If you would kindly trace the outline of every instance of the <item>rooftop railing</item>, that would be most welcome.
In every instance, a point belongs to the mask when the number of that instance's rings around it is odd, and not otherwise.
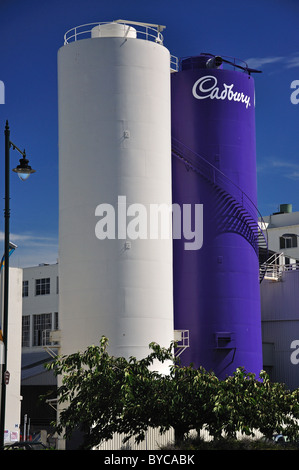
[[[130,33],[132,24],[136,32],[136,36],[137,38],[163,45],[164,38],[161,32],[166,27],[161,25],[156,25],[131,21],[123,20],[115,20],[112,22],[97,22],[89,23],[77,26],[67,31],[64,36],[64,45],[83,39],[88,39],[92,37],[92,29],[98,26],[111,24],[116,23],[126,25],[128,26],[127,30],[124,35],[124,39]],[[177,57],[170,55],[170,72],[177,72],[179,68],[179,62]]]
[[[91,37],[91,33],[92,29],[98,26],[114,23],[128,25],[127,33],[129,33],[131,24],[136,30],[137,38],[144,39],[148,41],[152,41],[163,45],[164,38],[161,32],[165,27],[161,25],[149,25],[151,24],[122,20],[115,20],[111,22],[95,22],[82,25],[72,28],[65,33],[64,38],[64,43],[65,45],[78,40]]]

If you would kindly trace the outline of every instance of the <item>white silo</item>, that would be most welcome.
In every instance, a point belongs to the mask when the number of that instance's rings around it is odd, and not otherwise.
[[[172,251],[172,237],[153,239],[136,223],[141,221],[140,207],[149,215],[151,204],[165,204],[171,207],[170,65],[170,53],[163,45],[160,27],[151,28],[141,23],[119,21],[110,23],[85,25],[69,31],[65,37],[65,44],[58,52],[59,131],[59,277],[61,340],[61,355],[85,349],[89,344],[98,344],[102,335],[108,336],[111,354],[141,358],[148,354],[148,344],[153,341],[168,347],[173,338]],[[115,240],[112,236],[113,224],[104,225],[105,207],[115,210]],[[126,225],[120,223],[125,217],[131,228],[131,237],[125,232]],[[100,239],[100,228],[107,231],[110,238]]]

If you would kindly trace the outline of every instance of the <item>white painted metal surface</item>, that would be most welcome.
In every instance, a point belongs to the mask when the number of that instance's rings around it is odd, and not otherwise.
[[[168,347],[173,336],[172,273],[172,240],[129,239],[97,239],[95,232],[96,223],[101,219],[96,213],[96,208],[103,203],[113,205],[117,216],[119,196],[125,196],[126,207],[138,203],[149,209],[149,204],[171,204],[170,78],[170,53],[164,46],[152,41],[124,37],[99,37],[75,41],[62,47],[58,55],[59,123],[59,256],[61,347],[61,354],[68,354],[98,343],[102,334],[109,338],[110,352],[116,355],[143,357],[148,354],[148,344],[152,341]]]
[[[107,23],[109,24],[100,25],[100,24],[92,28],[91,33],[91,38],[104,37],[114,37],[133,38],[137,37],[136,29],[129,25],[122,24],[116,23]]]

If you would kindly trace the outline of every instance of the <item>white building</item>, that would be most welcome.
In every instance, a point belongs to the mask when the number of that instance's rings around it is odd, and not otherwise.
[[[22,346],[28,352],[35,352],[42,350],[51,343],[50,338],[50,331],[54,330],[58,330],[58,291],[59,287],[58,274],[58,264],[50,265],[44,264],[39,266],[23,268],[23,285],[22,296],[23,300],[22,329]]]
[[[269,249],[273,254],[268,263],[265,277],[261,285],[262,339],[263,337],[263,363],[272,381],[285,383],[288,388],[294,389],[299,387],[299,269],[299,245],[298,241],[299,233],[299,212],[293,212],[290,204],[280,205],[280,211],[263,218],[267,228]]]
[[[299,234],[299,212],[292,212],[292,204],[282,204],[280,207],[280,211],[272,214],[263,218],[268,234],[268,245],[270,250],[276,253],[280,253],[281,264],[293,264],[299,257],[299,244],[298,240]]]
[[[5,442],[10,442],[19,440],[20,434],[21,399],[20,387],[21,367],[21,330],[22,300],[21,296],[22,288],[22,270],[17,268],[9,268],[9,283],[8,324],[7,362],[7,371],[10,373],[9,382],[6,386],[5,421]],[[2,296],[3,289],[1,287],[0,292],[0,299],[1,305],[3,305]],[[3,286],[3,270],[0,277],[1,286]]]
[[[22,298],[23,302],[22,323],[22,369],[21,392],[23,397],[22,406],[22,431],[26,414],[28,423],[27,430],[28,434],[33,434],[43,429],[49,429],[51,421],[56,419],[56,411],[47,404],[41,404],[39,396],[52,391],[54,396],[48,395],[51,401],[55,396],[57,381],[53,373],[45,369],[45,363],[49,362],[57,354],[59,344],[57,338],[53,338],[53,334],[58,332],[59,325],[58,314],[58,264],[50,265],[45,264],[23,269],[23,281]]]

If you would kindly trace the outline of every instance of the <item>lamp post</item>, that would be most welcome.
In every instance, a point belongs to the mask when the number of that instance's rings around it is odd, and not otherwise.
[[[8,374],[7,367],[8,337],[8,313],[9,291],[9,245],[10,229],[9,225],[10,215],[10,177],[9,173],[10,169],[10,149],[11,147],[19,152],[22,156],[17,167],[13,169],[19,176],[22,181],[26,180],[30,174],[36,172],[28,165],[25,150],[22,152],[15,144],[10,141],[10,130],[7,120],[4,133],[5,135],[5,206],[4,215],[5,223],[4,246],[4,292],[3,311],[2,332],[4,347],[4,358],[2,370],[1,397],[0,426],[0,432],[1,444],[4,445],[5,421],[6,391],[6,382]]]

